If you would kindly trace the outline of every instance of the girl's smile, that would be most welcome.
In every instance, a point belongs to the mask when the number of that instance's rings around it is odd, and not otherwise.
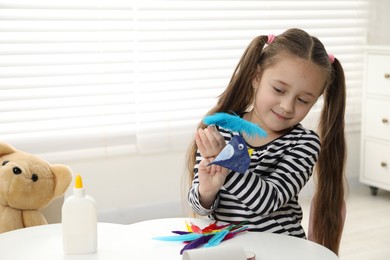
[[[275,115],[276,119],[283,120],[281,121],[286,120],[290,120],[291,118],[292,117],[288,117],[278,113],[271,109],[271,110]]]

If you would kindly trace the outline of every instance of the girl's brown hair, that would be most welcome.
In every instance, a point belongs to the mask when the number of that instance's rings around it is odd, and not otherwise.
[[[299,29],[290,29],[277,36],[272,43],[265,47],[269,36],[259,36],[253,39],[243,54],[236,68],[226,89],[219,97],[217,103],[207,114],[212,114],[216,112],[224,112],[241,114],[247,111],[254,102],[255,90],[252,86],[252,82],[259,72],[265,70],[276,62],[281,53],[289,53],[318,65],[326,76],[326,80],[324,84],[323,97],[324,102],[319,123],[318,132],[321,142],[321,151],[315,168],[317,188],[313,200],[313,239],[338,254],[343,225],[342,212],[344,201],[344,171],[346,155],[346,149],[344,127],[344,120],[346,96],[345,78],[343,68],[336,58],[332,64],[322,43],[316,38]],[[190,182],[193,178],[197,147],[195,141],[192,141],[187,156],[187,164]],[[202,122],[197,127],[206,128]]]

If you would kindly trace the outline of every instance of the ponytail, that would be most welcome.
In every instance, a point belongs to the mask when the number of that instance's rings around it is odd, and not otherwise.
[[[345,78],[342,66],[336,58],[332,64],[333,70],[332,83],[326,88],[323,95],[324,99],[324,104],[321,115],[319,126],[319,133],[321,140],[321,150],[316,167],[317,179],[317,188],[313,200],[313,231],[312,229],[313,240],[325,246],[337,254],[338,254],[344,222],[345,207],[344,196],[344,186],[345,180],[344,173],[346,154],[346,147],[344,127],[344,121],[346,97],[346,93]]]

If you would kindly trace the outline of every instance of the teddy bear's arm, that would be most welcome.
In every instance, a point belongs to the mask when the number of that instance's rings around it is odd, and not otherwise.
[[[22,228],[24,227],[22,217],[21,211],[19,210],[8,207],[4,207],[3,205],[0,205],[0,233],[7,232],[16,229]]]
[[[42,213],[37,210],[25,210],[23,211],[22,212],[23,222],[25,227],[29,227],[34,226],[47,224],[47,222],[45,218]]]

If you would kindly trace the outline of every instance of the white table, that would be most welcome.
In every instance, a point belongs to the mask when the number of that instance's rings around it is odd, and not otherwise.
[[[154,240],[153,237],[172,235],[171,230],[180,230],[185,231],[185,220],[189,220],[202,228],[211,223],[209,220],[203,219],[167,218],[141,222],[129,225],[98,223],[98,250],[96,254],[82,255],[67,255],[63,254],[61,224],[53,224],[21,229],[0,234],[0,260],[7,260],[54,260],[58,259],[65,260],[93,260],[100,259],[119,260],[124,259],[128,260],[135,259],[158,259],[181,260],[180,252],[183,244],[179,242],[170,242]],[[335,254],[326,248],[307,240],[277,234],[254,232],[245,232],[229,240],[222,242],[220,246],[237,245],[241,246],[247,251],[256,253],[256,260],[278,260],[283,259],[298,260],[337,260],[338,258]]]

